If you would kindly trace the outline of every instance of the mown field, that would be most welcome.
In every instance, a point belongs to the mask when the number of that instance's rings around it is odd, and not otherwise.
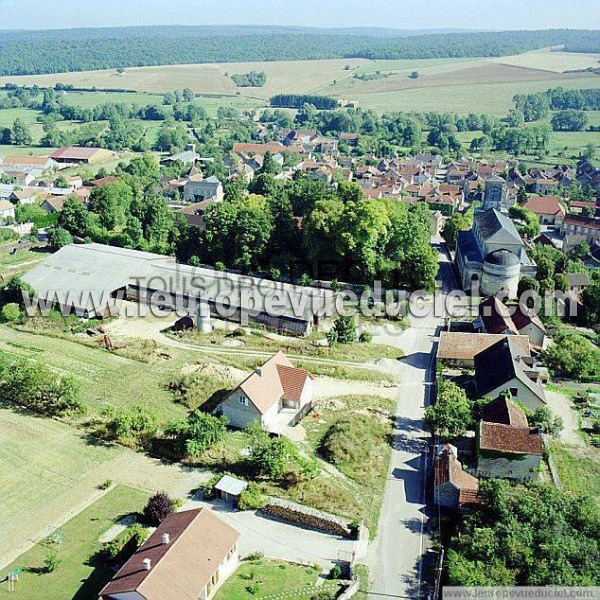
[[[48,546],[43,543],[39,543],[8,566],[0,571],[0,582],[11,570],[19,567],[23,569],[15,588],[14,592],[10,592],[6,581],[0,583],[0,597],[19,599],[38,600],[74,598],[84,600],[96,598],[98,593],[112,576],[112,572],[100,566],[94,556],[100,547],[99,537],[122,517],[142,509],[148,497],[147,493],[125,486],[118,486],[73,518],[60,528],[63,536],[57,555],[61,565],[52,573],[43,573],[44,561],[48,553]],[[42,498],[43,494],[36,490],[37,497]]]

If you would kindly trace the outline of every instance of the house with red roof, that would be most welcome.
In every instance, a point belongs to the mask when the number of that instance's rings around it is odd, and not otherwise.
[[[561,225],[566,213],[565,209],[557,196],[531,196],[523,207],[537,215],[540,224]]]
[[[283,352],[279,351],[249,376],[225,398],[219,408],[221,413],[228,418],[230,426],[242,429],[255,422],[259,422],[263,428],[272,433],[280,433],[284,427],[294,425],[309,411],[312,405],[312,376],[308,371],[294,367]]]
[[[462,509],[478,503],[478,497],[479,483],[477,478],[463,470],[462,466],[457,457],[457,448],[446,442],[436,454],[434,473],[434,502],[436,506],[454,510]]]
[[[102,148],[84,147],[60,147],[49,157],[57,163],[66,164],[95,164],[110,159],[114,156],[113,152]]]
[[[114,576],[99,594],[99,600],[210,600],[222,584],[235,570],[239,562],[238,540],[241,535],[207,508],[171,513]]]

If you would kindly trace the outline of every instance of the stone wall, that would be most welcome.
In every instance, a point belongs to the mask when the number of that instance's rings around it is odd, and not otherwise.
[[[334,515],[320,511],[291,502],[275,498],[269,498],[268,502],[260,511],[269,516],[304,527],[318,530],[345,537],[353,537],[353,533],[345,520]]]

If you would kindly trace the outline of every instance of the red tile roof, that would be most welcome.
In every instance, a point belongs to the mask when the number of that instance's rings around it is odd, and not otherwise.
[[[519,454],[527,454],[541,456],[543,452],[542,438],[537,429],[526,427],[514,427],[509,425],[494,423],[490,423],[482,421],[480,425],[480,434],[479,445],[480,449]]]
[[[560,202],[558,197],[554,196],[532,196],[524,206],[524,208],[538,215],[549,215],[564,216],[566,211]]]
[[[513,402],[502,396],[498,396],[500,397],[485,405],[482,411],[482,418],[484,422],[508,425],[514,427],[520,427],[527,428],[529,425],[524,411]]]
[[[451,483],[462,492],[470,492],[470,498],[476,497],[479,488],[478,479],[467,472],[463,471],[462,466],[455,455],[452,447],[448,444],[446,444],[436,458],[434,480],[436,487],[446,483]]]
[[[54,159],[62,159],[85,160],[89,159],[94,156],[97,152],[101,150],[100,148],[74,147],[61,147],[54,152],[50,157]]]

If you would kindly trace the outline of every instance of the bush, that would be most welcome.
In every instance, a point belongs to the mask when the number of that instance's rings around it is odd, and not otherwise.
[[[371,343],[373,339],[373,334],[367,331],[365,331],[360,334],[359,338],[359,342],[364,343]]]
[[[108,479],[107,479],[96,487],[98,488],[96,489],[102,490],[106,490],[112,486],[113,482],[112,480]]]
[[[246,490],[241,493],[238,503],[237,508],[242,511],[249,510],[256,510],[264,507],[267,503],[267,499],[260,490],[259,486],[255,483],[251,482]]]
[[[56,552],[53,550],[49,551],[49,552],[44,560],[44,569],[46,573],[51,573],[56,571],[60,565],[62,561],[58,557]]]
[[[173,512],[174,506],[173,500],[164,492],[157,492],[148,502],[143,512],[144,518],[149,525],[157,527],[167,516]]]
[[[23,318],[19,305],[15,303],[9,303],[3,307],[1,312],[2,320],[7,323],[17,324],[22,322]]]
[[[341,578],[343,574],[341,566],[337,564],[336,563],[330,571],[328,575],[329,579],[341,579]]]

